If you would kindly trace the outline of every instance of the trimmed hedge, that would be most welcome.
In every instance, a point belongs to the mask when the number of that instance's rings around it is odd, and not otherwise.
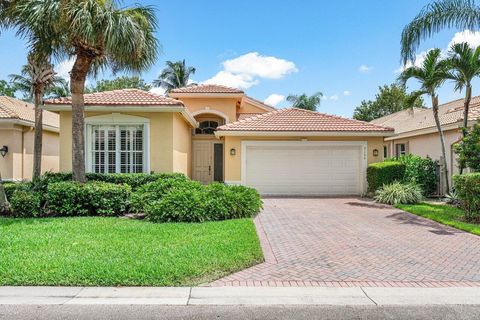
[[[160,197],[159,200],[151,200],[145,206],[145,212],[149,220],[155,222],[192,222],[215,221],[229,219],[252,217],[259,213],[262,208],[262,202],[258,192],[254,189],[243,186],[230,186],[218,183],[197,187],[182,182]]]
[[[368,192],[374,192],[384,186],[390,184],[396,181],[400,182],[404,180],[405,175],[406,165],[398,161],[388,161],[384,162],[379,162],[370,164],[367,169]]]
[[[454,186],[459,198],[463,203],[463,208],[465,212],[465,219],[468,221],[480,221],[480,173],[466,173],[468,174],[456,175],[453,176]]]
[[[41,197],[39,193],[29,190],[23,190],[19,189],[15,190],[9,200],[11,207],[12,215],[16,217],[28,218],[29,217],[37,217],[42,214],[41,203]]]
[[[86,215],[118,215],[127,212],[131,193],[131,187],[125,184],[123,185],[95,181],[82,184],[75,182],[57,182],[48,185],[47,194],[47,210],[53,214],[69,216]]]

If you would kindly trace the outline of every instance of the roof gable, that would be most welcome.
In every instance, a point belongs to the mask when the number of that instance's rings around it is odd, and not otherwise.
[[[29,125],[34,126],[35,122],[35,108],[33,104],[10,97],[4,96],[0,96],[0,119],[26,121]],[[59,128],[59,116],[55,113],[44,110],[43,113],[43,125],[57,129]]]

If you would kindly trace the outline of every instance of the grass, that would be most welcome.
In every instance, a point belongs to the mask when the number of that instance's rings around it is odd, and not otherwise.
[[[421,203],[422,204],[408,205],[397,205],[396,207],[400,209],[411,213],[416,215],[421,216],[452,227],[469,232],[476,235],[480,235],[480,224],[469,223],[462,221],[464,213],[461,209],[448,205]]]
[[[0,285],[127,286],[182,286],[195,285],[210,281],[261,262],[263,257],[252,219],[244,219],[196,224],[177,223],[163,224],[156,224],[144,221],[115,218],[91,217],[72,218],[18,219],[0,218]]]

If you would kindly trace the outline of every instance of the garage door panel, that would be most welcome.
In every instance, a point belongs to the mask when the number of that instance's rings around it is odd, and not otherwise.
[[[361,163],[361,157],[362,151],[361,146],[352,146],[330,145],[325,146],[313,145],[306,145],[298,146],[292,145],[284,146],[246,146],[245,175],[246,184],[256,188],[263,194],[322,195],[351,195],[360,193]]]

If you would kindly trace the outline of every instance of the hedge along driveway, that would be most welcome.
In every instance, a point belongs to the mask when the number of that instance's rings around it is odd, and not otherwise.
[[[179,223],[155,224],[143,221],[103,217],[79,217],[73,218],[19,219],[0,218],[0,285],[26,285],[139,286],[176,286],[195,285],[210,281],[235,271],[243,269],[262,261],[262,253],[252,220],[244,219],[196,224]]]

